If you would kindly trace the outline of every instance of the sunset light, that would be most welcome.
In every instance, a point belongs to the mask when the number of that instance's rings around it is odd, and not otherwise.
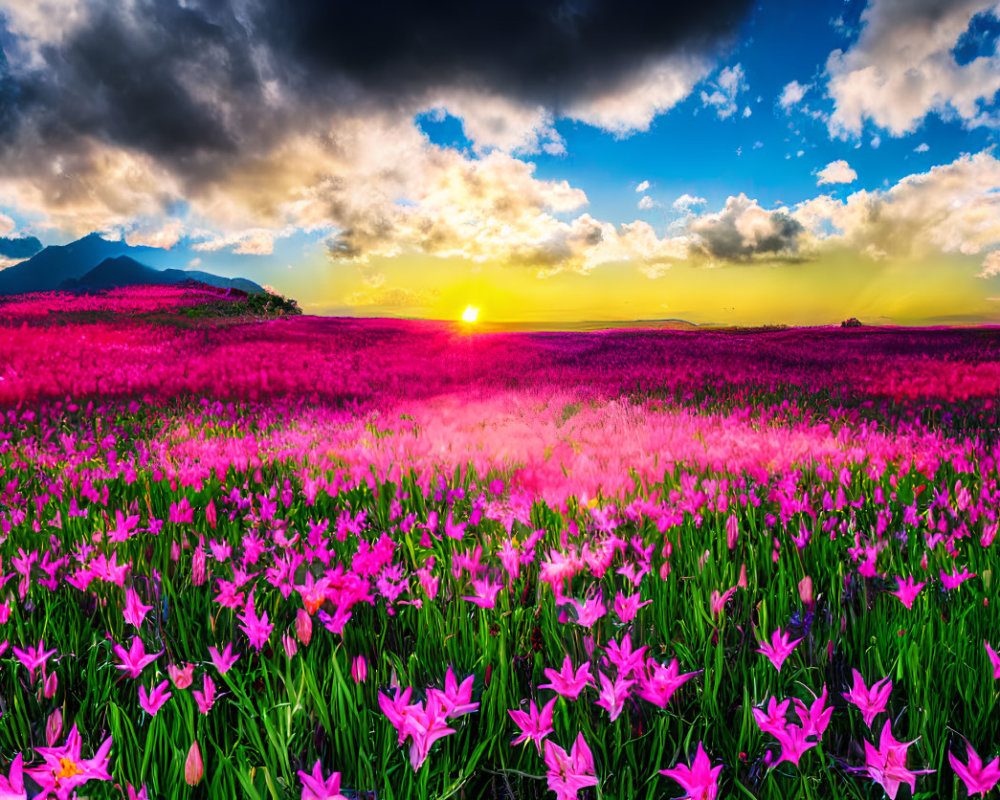
[[[638,797],[1000,798],[1000,604],[992,577],[1000,576],[1000,0],[698,0],[517,0],[444,4],[318,0],[0,0],[0,705],[0,797],[169,797],[230,798],[631,800]]]
[[[470,324],[476,322],[478,318],[479,308],[469,305],[464,310],[461,317],[462,321]]]

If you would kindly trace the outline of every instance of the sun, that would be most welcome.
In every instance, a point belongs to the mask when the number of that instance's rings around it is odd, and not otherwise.
[[[462,313],[461,320],[467,323],[474,323],[478,320],[479,308],[469,305],[465,309]]]

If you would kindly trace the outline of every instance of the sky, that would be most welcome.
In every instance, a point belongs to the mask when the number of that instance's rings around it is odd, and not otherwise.
[[[456,318],[472,303],[486,320],[539,321],[682,319],[701,324],[833,324],[847,317],[892,324],[1000,324],[1000,104],[1000,5],[982,0],[865,0],[647,2],[638,0],[518,0],[442,3],[230,0],[0,0],[0,268],[20,262],[31,236],[43,245],[64,244],[91,232],[164,249],[157,265],[245,276],[296,299],[308,314]]]

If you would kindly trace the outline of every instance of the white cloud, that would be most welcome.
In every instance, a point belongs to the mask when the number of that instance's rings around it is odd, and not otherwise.
[[[707,202],[706,198],[698,197],[685,192],[673,201],[672,206],[675,210],[682,212],[689,212],[693,207],[705,205]]]
[[[929,151],[929,145],[925,142],[914,148],[914,152],[919,153],[924,153]]]
[[[1000,56],[981,56],[963,65],[957,64],[952,50],[976,14],[989,10],[995,14],[995,0],[872,0],[861,16],[862,28],[859,38],[846,52],[834,49],[827,61],[827,91],[835,104],[828,122],[831,135],[859,135],[866,118],[896,137],[912,132],[928,113],[955,114],[971,127],[983,122],[981,103],[990,101],[1000,87]]]
[[[1000,162],[988,151],[965,155],[948,164],[936,166],[924,173],[909,175],[885,191],[857,191],[842,201],[823,194],[796,206],[792,214],[806,229],[816,244],[826,243],[881,257],[918,257],[942,253],[973,255],[1000,246],[1000,194],[995,190],[1000,184]]]
[[[713,108],[720,119],[725,119],[735,114],[738,110],[737,99],[740,93],[748,90],[745,73],[740,63],[730,67],[725,67],[719,73],[714,83],[710,85],[711,92],[702,91],[700,95],[704,106]]]
[[[8,216],[0,212],[0,236],[5,236],[15,229],[15,221]]]
[[[704,57],[683,54],[663,58],[637,71],[616,86],[577,102],[565,109],[564,116],[578,120],[621,136],[648,129],[653,119],[690,95],[693,89],[712,70],[712,62]]]
[[[810,84],[801,85],[798,81],[794,80],[785,85],[778,99],[778,103],[783,109],[788,110],[800,102],[803,98],[806,92],[811,88]]]
[[[846,160],[837,160],[830,163],[816,174],[818,178],[817,185],[850,183],[857,179],[857,174],[855,170],[851,168]]]
[[[644,180],[638,184],[634,190],[638,193],[642,193],[649,189],[651,183],[647,180]]]
[[[651,196],[645,195],[638,201],[637,207],[641,210],[649,210],[655,207],[657,204]]]
[[[1000,275],[1000,250],[995,250],[988,253],[982,263],[982,270],[978,273],[977,277],[986,279]],[[990,300],[995,300],[998,298],[986,298]]]

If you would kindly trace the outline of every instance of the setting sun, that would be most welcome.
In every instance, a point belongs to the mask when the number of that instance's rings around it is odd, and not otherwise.
[[[473,323],[477,321],[479,309],[476,307],[468,305],[462,313],[461,319],[467,323]]]

